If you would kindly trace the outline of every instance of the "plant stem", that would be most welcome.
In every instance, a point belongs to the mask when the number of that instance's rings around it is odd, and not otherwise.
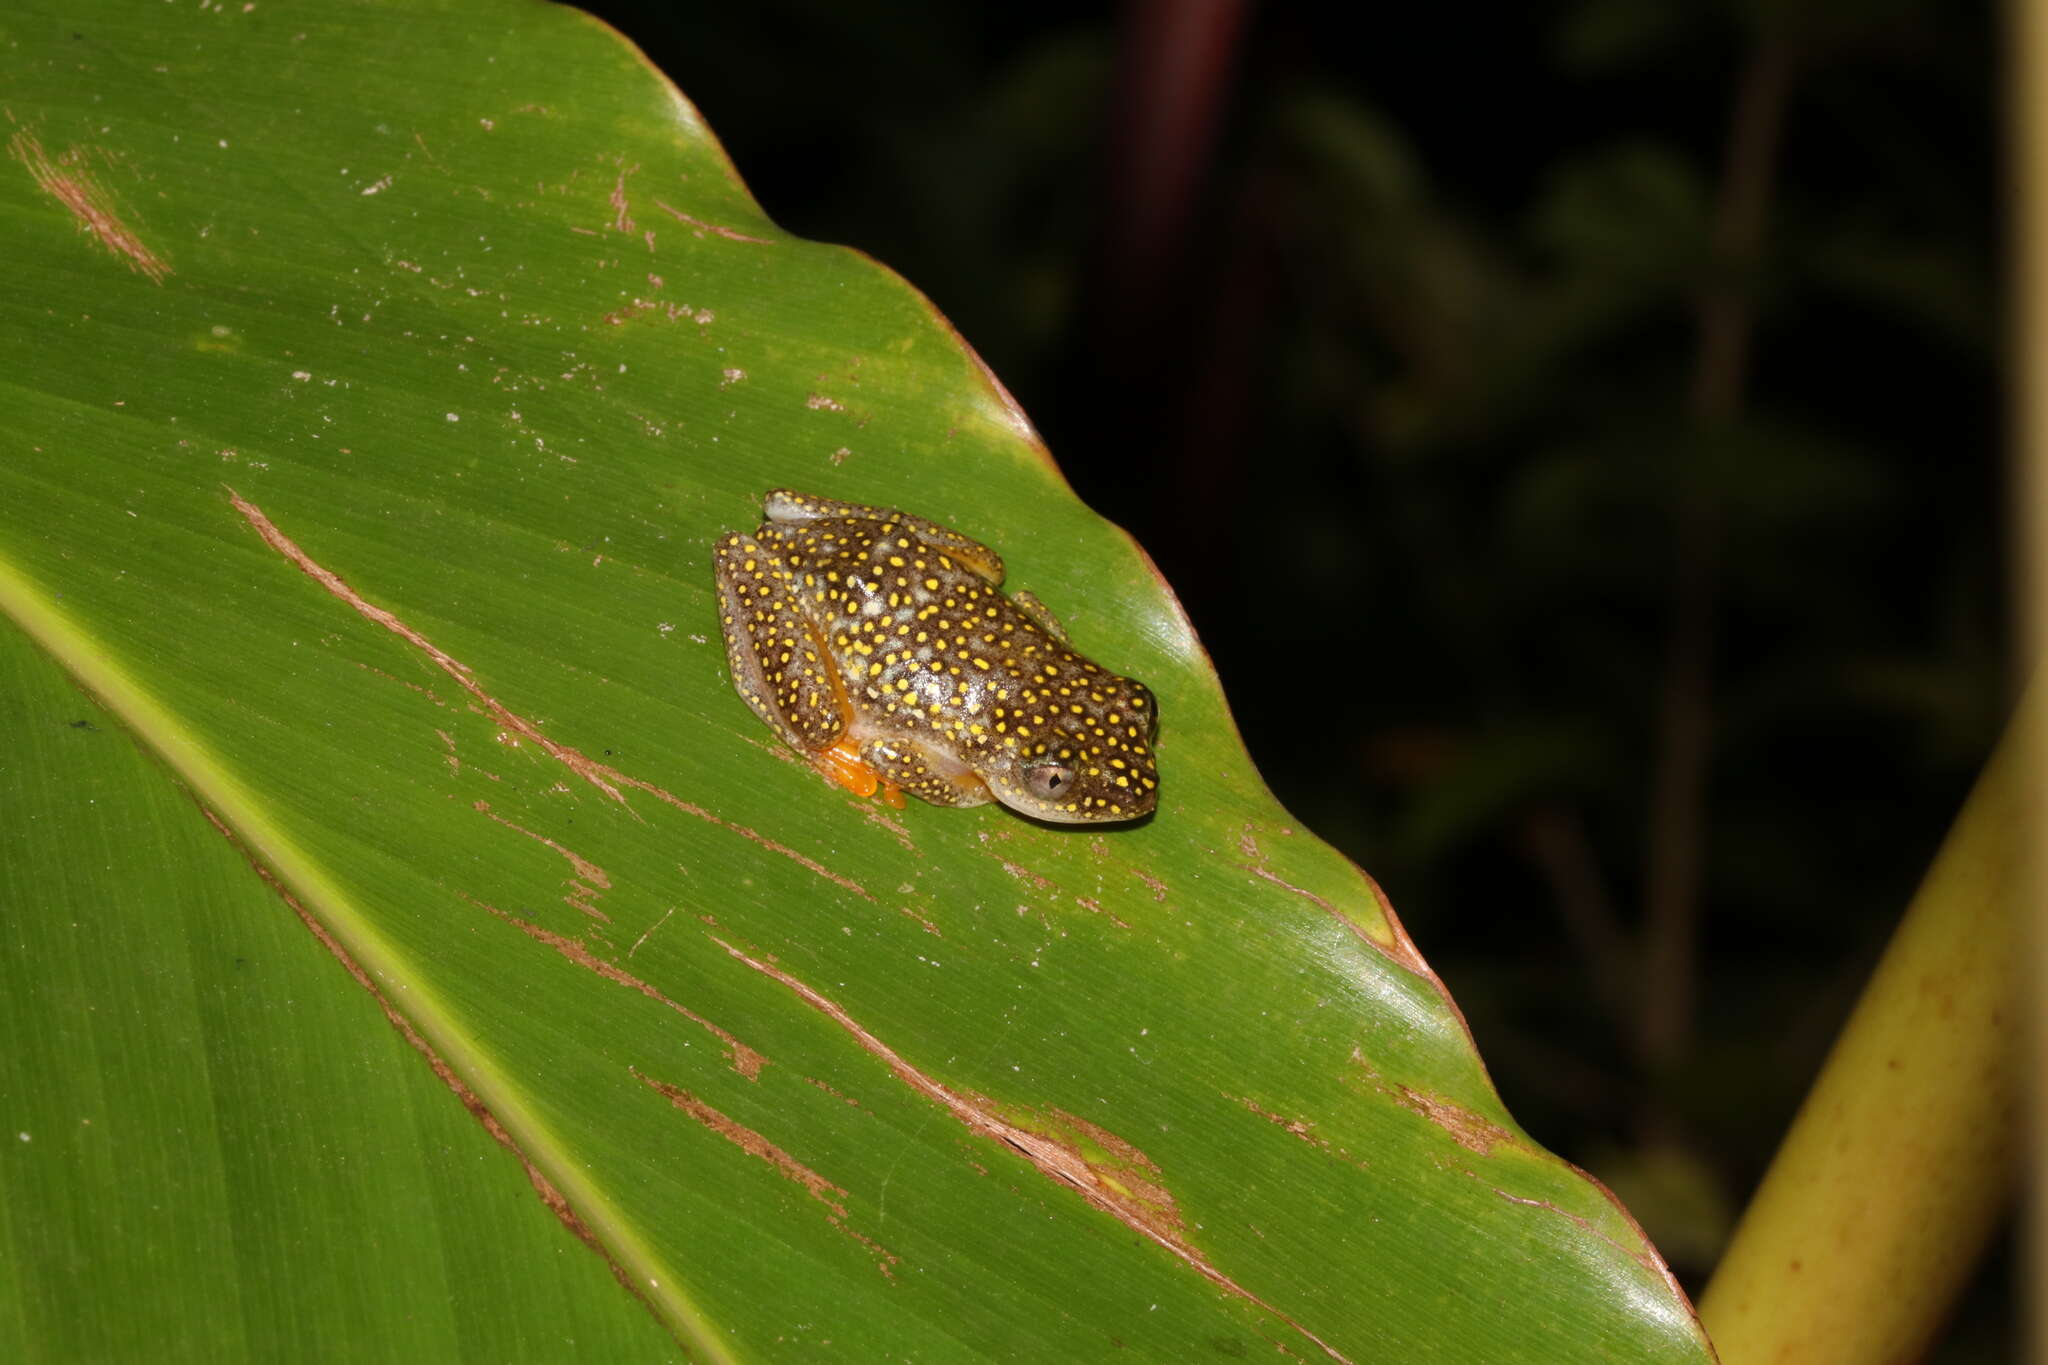
[[[1975,1264],[2009,1198],[2019,1150],[2023,1081],[2021,948],[2041,806],[2031,763],[2048,718],[2048,689],[2037,688],[2026,700],[1960,814],[1742,1220],[1699,1306],[1724,1365],[1797,1360],[1804,1365],[1847,1365],[1920,1359]]]
[[[1646,857],[1645,981],[1638,1027],[1639,1053],[1653,1069],[1667,1069],[1689,1044],[1695,1004],[1695,962],[1705,838],[1705,795],[1712,721],[1713,614],[1720,531],[1710,472],[1683,471],[1677,485],[1674,603],[1659,713]],[[1689,406],[1703,434],[1729,421],[1740,409],[1747,371],[1754,309],[1746,277],[1762,242],[1793,66],[1790,45],[1766,34],[1753,48],[1737,89],[1714,232],[1714,273],[1699,304],[1700,345]]]

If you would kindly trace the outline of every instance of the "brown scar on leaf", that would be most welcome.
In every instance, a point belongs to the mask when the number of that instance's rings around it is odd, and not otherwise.
[[[170,263],[144,243],[116,212],[110,192],[85,169],[86,149],[71,147],[53,161],[32,133],[21,129],[9,140],[9,154],[29,171],[39,188],[59,201],[71,213],[79,228],[95,238],[101,245],[123,259],[130,268],[160,285],[171,270]]]
[[[1223,1096],[1230,1099],[1303,1142],[1329,1155],[1364,1169],[1369,1169],[1371,1163],[1351,1155],[1347,1150],[1335,1145],[1315,1132],[1316,1125],[1306,1120],[1289,1118],[1264,1108],[1249,1097],[1228,1095]]]
[[[634,1076],[666,1098],[677,1109],[748,1154],[768,1164],[783,1177],[803,1187],[810,1196],[828,1209],[828,1221],[839,1231],[865,1246],[876,1258],[878,1269],[891,1280],[901,1258],[848,1225],[849,1214],[841,1201],[847,1192],[799,1161],[757,1131],[743,1125],[687,1091],[632,1070]]]
[[[211,809],[201,805],[202,814],[280,900],[284,902],[316,940],[376,1002],[391,1026],[425,1061],[476,1122],[519,1163],[540,1200],[566,1229],[604,1262],[616,1280],[661,1322],[661,1316],[644,1296],[638,1284],[572,1208],[568,1200],[528,1156],[487,1105],[398,1010],[356,959]]]
[[[771,240],[750,235],[729,227],[711,223],[694,217],[656,198],[656,205],[690,228],[699,236],[709,233],[734,241],[764,245],[773,245]]]
[[[652,985],[593,953],[579,940],[555,933],[496,907],[464,895],[464,899],[554,950],[569,961],[619,985],[638,992],[677,1013],[716,1037],[724,1047],[733,1069],[747,1080],[756,1080],[769,1059],[714,1022],[666,996]]]
[[[1162,1248],[1212,1284],[1266,1312],[1343,1365],[1351,1365],[1347,1357],[1278,1308],[1244,1288],[1213,1264],[1187,1238],[1185,1223],[1154,1162],[1126,1139],[1066,1113],[1036,1123],[1047,1131],[1033,1131],[1009,1119],[986,1097],[953,1089],[924,1073],[853,1018],[843,1007],[778,966],[711,934],[711,940],[736,960],[780,984],[847,1032],[861,1048],[880,1060],[899,1081],[952,1114],[974,1134],[1012,1149],[1048,1179],[1074,1191],[1086,1202]],[[1091,1162],[1082,1150],[1084,1143],[1106,1153],[1109,1159]]]
[[[1156,902],[1165,903],[1169,889],[1162,880],[1140,869],[1132,868],[1131,873],[1149,888]]]
[[[548,847],[568,861],[578,880],[571,879],[572,892],[563,898],[568,904],[590,916],[611,923],[610,917],[596,908],[595,900],[613,885],[602,869],[551,838],[512,822],[494,812],[488,802],[479,799],[473,802],[473,808],[495,822]]]
[[[678,810],[744,838],[875,904],[875,898],[857,883],[776,840],[680,798],[655,785],[630,776],[545,736],[535,724],[516,714],[483,689],[467,667],[390,612],[367,601],[337,575],[316,562],[262,512],[230,487],[226,488],[232,504],[266,543],[366,620],[386,628],[415,647],[465,689],[502,728],[532,743],[635,815],[620,787],[639,789]]]
[[[1500,1125],[1453,1101],[1402,1083],[1388,1081],[1358,1047],[1354,1047],[1349,1057],[1375,1091],[1435,1124],[1461,1146],[1481,1156],[1491,1156],[1494,1146],[1507,1145],[1525,1151],[1530,1150],[1528,1143]]]
[[[1429,1092],[1401,1084],[1393,1088],[1392,1095],[1405,1107],[1434,1123],[1460,1145],[1480,1156],[1490,1156],[1496,1145],[1526,1146],[1508,1130],[1459,1104]]]

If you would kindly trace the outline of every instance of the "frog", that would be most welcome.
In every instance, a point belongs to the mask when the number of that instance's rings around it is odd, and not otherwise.
[[[781,739],[845,789],[902,808],[902,792],[938,807],[969,808],[994,802],[1035,820],[1063,825],[1131,821],[1151,815],[1158,799],[1156,699],[1144,684],[1119,675],[1077,653],[1055,615],[1030,592],[1005,593],[1005,565],[995,550],[935,521],[891,508],[774,489],[762,496],[763,521],[752,534],[728,530],[716,540],[712,558],[731,682],[742,699]]]

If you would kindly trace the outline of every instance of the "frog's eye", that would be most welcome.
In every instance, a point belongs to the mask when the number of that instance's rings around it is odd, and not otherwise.
[[[1025,785],[1034,797],[1048,801],[1060,800],[1066,796],[1074,780],[1074,771],[1071,767],[1057,763],[1042,763],[1032,767],[1024,773]]]

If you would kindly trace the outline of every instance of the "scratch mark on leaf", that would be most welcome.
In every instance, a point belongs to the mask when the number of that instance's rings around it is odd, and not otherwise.
[[[859,884],[827,868],[807,856],[747,826],[726,819],[643,780],[628,775],[545,736],[534,723],[514,713],[483,689],[466,666],[446,653],[392,613],[368,602],[341,578],[312,559],[292,539],[279,530],[261,510],[228,487],[231,503],[263,540],[329,592],[366,619],[393,632],[418,649],[473,696],[504,729],[528,740],[631,812],[620,786],[641,790],[676,809],[743,837],[874,903],[874,897]]]
[[[1118,928],[1127,930],[1131,927],[1129,923],[1113,912],[1106,909],[1095,899],[1090,897],[1074,896],[1076,903],[1091,913],[1105,916]]]
[[[1247,822],[1240,835],[1240,849],[1250,861],[1240,865],[1247,871],[1296,895],[1306,898],[1345,924],[1362,937],[1362,931],[1323,897],[1313,891],[1293,885],[1271,871],[1266,865],[1266,859],[1252,832],[1252,826]]]
[[[755,1080],[768,1061],[763,1055],[714,1022],[664,995],[657,988],[594,954],[580,941],[553,932],[500,909],[464,895],[464,899],[554,950],[573,963],[619,985],[636,991],[679,1014],[718,1038],[725,1047],[733,1069],[746,1079]]]
[[[613,210],[612,230],[630,235],[636,228],[631,216],[625,188],[627,178],[639,169],[637,165],[621,166],[608,200]]]
[[[1318,893],[1291,883],[1272,871],[1247,821],[1240,835],[1240,849],[1248,860],[1240,865],[1244,870],[1316,905],[1362,941],[1399,964],[1431,980],[1437,980],[1404,932],[1397,927],[1391,929],[1391,940],[1383,940],[1370,932],[1358,917],[1335,905]],[[1391,927],[1399,924],[1388,913],[1389,907],[1370,878],[1366,878],[1367,885],[1374,895],[1376,907]]]
[[[1333,1144],[1315,1132],[1316,1125],[1306,1120],[1292,1119],[1266,1109],[1248,1097],[1226,1095],[1225,1098],[1231,1099],[1253,1113],[1282,1129],[1303,1142],[1327,1154],[1357,1166],[1362,1169],[1369,1169],[1369,1163],[1362,1159],[1354,1157],[1346,1150]]]
[[[877,1266],[891,1280],[901,1259],[847,1224],[848,1212],[841,1201],[847,1192],[817,1173],[758,1132],[742,1124],[687,1091],[632,1070],[632,1075],[665,1097],[677,1109],[753,1157],[770,1165],[783,1177],[803,1187],[810,1196],[828,1209],[828,1221],[838,1230],[863,1245],[876,1256]]]
[[[861,1108],[858,1100],[838,1090],[827,1083],[812,1077],[806,1076],[802,1077],[805,1082],[843,1102],[850,1107]]]
[[[626,956],[630,958],[636,953],[639,947],[671,917],[676,907],[671,906],[659,920],[645,930],[628,950]]]
[[[1460,1145],[1480,1156],[1489,1156],[1497,1144],[1520,1145],[1509,1131],[1464,1107],[1437,1095],[1398,1083],[1389,1093],[1405,1107],[1431,1121]]]
[[[606,768],[621,784],[641,790],[679,810],[741,836],[804,867],[815,874],[840,886],[873,903],[876,899],[861,885],[827,868],[805,855],[747,826],[725,819],[694,803],[686,801],[654,785]]]
[[[316,582],[368,620],[393,632],[422,652],[482,704],[499,725],[531,741],[620,804],[627,804],[616,786],[607,780],[604,766],[544,736],[535,725],[506,708],[479,685],[468,668],[390,612],[365,600],[338,576],[312,559],[259,509],[228,488],[232,504],[270,546],[291,561]]]
[[[665,1097],[678,1109],[751,1155],[771,1165],[784,1177],[804,1187],[811,1198],[825,1205],[836,1219],[846,1218],[847,1210],[840,1201],[847,1192],[797,1160],[758,1132],[741,1124],[685,1090],[652,1078],[634,1069],[635,1077]]]
[[[1073,1139],[1064,1142],[1006,1119],[988,1098],[952,1089],[920,1070],[859,1023],[840,1005],[773,963],[755,957],[712,934],[710,939],[740,963],[778,982],[847,1032],[864,1050],[881,1060],[902,1083],[948,1110],[972,1132],[1016,1151],[1045,1177],[1078,1193],[1086,1202],[1162,1248],[1216,1286],[1268,1312],[1337,1361],[1350,1365],[1347,1357],[1273,1305],[1236,1283],[1188,1241],[1184,1223],[1169,1191],[1157,1179],[1158,1167],[1138,1149],[1113,1133],[1070,1115],[1060,1114],[1046,1127],[1081,1131],[1089,1141],[1115,1158],[1106,1174],[1090,1162]]]
[[[927,932],[935,936],[944,937],[942,931],[927,917],[908,906],[897,906],[899,913],[911,919]]]
[[[487,1133],[518,1161],[539,1198],[565,1228],[603,1261],[620,1284],[652,1313],[653,1309],[635,1281],[583,1221],[557,1186],[535,1165],[487,1105],[398,1010],[356,959],[212,810],[201,805],[202,814],[244,858],[255,873],[277,895],[359,986],[371,995],[399,1035],[427,1062],[437,1077]]]
[[[603,892],[611,889],[612,883],[602,869],[549,837],[523,827],[495,813],[488,802],[478,799],[473,804],[473,808],[497,823],[538,842],[551,849],[568,861],[580,881],[572,880],[570,884],[574,889],[564,900],[571,905],[589,915],[609,923],[611,918],[596,908],[595,901]]]
[[[906,827],[887,813],[888,808],[871,800],[861,800],[856,803],[869,823],[877,825],[894,835],[899,845],[907,852],[914,853],[918,851]],[[786,752],[787,746],[778,746],[778,748]]]
[[[422,684],[398,677],[361,661],[354,661],[359,669],[390,681],[426,697],[437,706],[446,705],[432,689]]]
[[[1037,871],[998,857],[998,861],[1006,873],[1042,892],[1057,894],[1065,894],[1057,883]],[[1094,914],[1105,915],[1117,928],[1130,929],[1129,923],[1113,912],[1105,909],[1096,898],[1074,895],[1073,900],[1084,909]]]
[[[1542,1209],[1557,1215],[1577,1225],[1588,1234],[1602,1241],[1645,1268],[1662,1276],[1671,1286],[1675,1297],[1684,1300],[1683,1292],[1661,1259],[1649,1247],[1648,1242],[1633,1248],[1618,1241],[1582,1215],[1564,1209],[1548,1201],[1516,1195],[1495,1187],[1493,1193],[1512,1204]]]
[[[734,241],[764,245],[773,245],[770,240],[746,234],[732,228],[707,222],[696,218],[658,199],[654,202],[661,208],[689,227],[699,236],[709,233]]]
[[[1433,1123],[1460,1145],[1480,1156],[1491,1155],[1493,1148],[1503,1144],[1526,1150],[1528,1144],[1509,1130],[1462,1105],[1435,1094],[1386,1079],[1360,1048],[1353,1046],[1350,1057],[1374,1090]]]
[[[1016,879],[1025,881],[1037,890],[1044,892],[1055,892],[1059,889],[1050,879],[1033,870],[999,858],[998,860],[1004,871]]]
[[[84,168],[85,150],[73,146],[53,161],[32,133],[21,129],[9,140],[9,154],[29,171],[39,188],[59,201],[71,213],[80,228],[97,239],[101,245],[124,259],[128,266],[159,285],[172,269],[167,261],[147,245],[117,215],[110,192]]]

